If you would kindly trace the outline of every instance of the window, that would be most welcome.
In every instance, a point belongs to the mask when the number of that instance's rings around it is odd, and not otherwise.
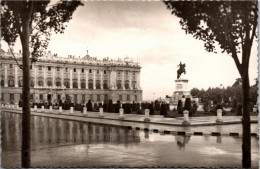
[[[9,68],[13,68],[13,64],[9,64]]]
[[[74,68],[74,72],[76,72],[76,68]]]
[[[48,67],[48,71],[51,71],[51,67],[49,65]]]
[[[8,86],[10,87],[14,87],[14,77],[10,76],[8,82]]]
[[[60,67],[57,67],[57,71],[60,71]]]
[[[10,94],[10,100],[13,101],[14,99],[14,94]]]
[[[104,74],[106,74],[106,70],[104,70]]]
[[[74,95],[74,101],[77,101],[77,95]]]
[[[117,89],[121,89],[122,88],[121,81],[122,80],[117,80]]]
[[[127,81],[129,80],[125,81],[125,89],[129,89],[129,81]]]
[[[134,89],[136,89],[136,81],[132,81],[133,90]]]
[[[86,88],[86,85],[85,80],[81,80],[81,88],[84,89]]]
[[[82,95],[82,101],[85,102],[85,95]]]
[[[69,79],[65,79],[64,81],[64,85],[66,88],[70,88],[70,84]]]
[[[84,73],[84,69],[80,70],[83,72],[81,73]]]
[[[43,86],[43,81],[41,80],[38,81],[38,86]]]
[[[133,72],[133,75],[135,75],[135,72]]]
[[[58,78],[56,80],[56,86],[61,86],[61,80],[62,79]]]
[[[125,74],[128,75],[128,71],[126,71]]]
[[[104,80],[103,83],[103,89],[108,89],[107,80]]]
[[[93,101],[93,95],[90,95],[90,100]]]
[[[97,95],[97,101],[100,101],[100,95]]]
[[[52,80],[51,79],[47,79],[47,86],[52,86]]]
[[[19,80],[18,83],[18,87],[22,87],[23,85],[23,80]]]
[[[119,101],[122,101],[122,95],[119,95]]]
[[[135,101],[137,101],[137,95],[135,95]]]
[[[99,70],[97,70],[97,74],[99,74]]]
[[[89,80],[88,81],[88,85],[89,89],[93,89],[93,80],[91,79]]]
[[[30,94],[30,100],[33,100],[34,99],[33,94]]]
[[[120,71],[118,71],[118,75],[120,75]]]
[[[2,88],[4,85],[4,81],[5,80],[1,79],[1,84]]]
[[[100,80],[96,80],[96,89],[101,89]]]
[[[65,71],[68,72],[68,68],[65,68]]]
[[[43,95],[41,94],[39,96],[41,101],[42,99],[43,101]]]
[[[39,70],[42,70],[42,66],[39,66]]]
[[[76,79],[74,79],[73,82],[73,88],[78,88],[78,84]]]
[[[127,95],[127,101],[130,101],[130,95]]]
[[[57,96],[57,100],[60,101],[61,99],[61,95],[58,94]]]
[[[89,69],[89,73],[92,73],[92,69]]]

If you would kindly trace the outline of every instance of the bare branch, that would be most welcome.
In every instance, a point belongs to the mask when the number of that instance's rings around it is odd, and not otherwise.
[[[22,65],[19,64],[11,48],[9,44],[8,45],[9,49],[13,57],[16,62],[16,63],[22,71],[23,68]]]

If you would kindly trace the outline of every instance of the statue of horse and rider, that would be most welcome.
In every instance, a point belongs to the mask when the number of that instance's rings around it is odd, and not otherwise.
[[[183,65],[180,61],[180,64],[178,65],[179,69],[177,71],[177,79],[179,79],[182,73],[186,74],[185,66],[185,62]]]

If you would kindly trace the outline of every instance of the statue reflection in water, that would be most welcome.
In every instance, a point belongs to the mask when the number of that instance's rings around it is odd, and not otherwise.
[[[190,137],[192,137],[190,135],[186,136],[187,135],[184,136],[179,135],[175,136],[175,137],[177,144],[178,148],[179,146],[179,150],[184,150],[185,149],[185,145],[190,141]]]

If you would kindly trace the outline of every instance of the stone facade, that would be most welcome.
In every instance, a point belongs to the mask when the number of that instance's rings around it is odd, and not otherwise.
[[[91,57],[88,54],[82,58],[69,55],[68,57],[59,57],[49,52],[40,58],[39,57],[37,62],[32,64],[30,68],[31,84],[31,100],[34,102],[50,102],[54,103],[67,100],[71,100],[73,102],[84,103],[90,100],[93,102],[100,102],[111,99],[115,103],[118,99],[122,102],[142,102],[142,91],[140,87],[140,72],[141,68],[139,64],[134,62],[128,58],[121,60],[112,60],[108,58],[104,58],[103,60],[98,60],[97,58]],[[1,67],[2,103],[18,103],[22,98],[22,84],[23,78],[22,71],[18,66],[9,51],[7,52],[1,50]],[[19,64],[22,64],[22,54],[21,53],[15,53],[15,56]]]

